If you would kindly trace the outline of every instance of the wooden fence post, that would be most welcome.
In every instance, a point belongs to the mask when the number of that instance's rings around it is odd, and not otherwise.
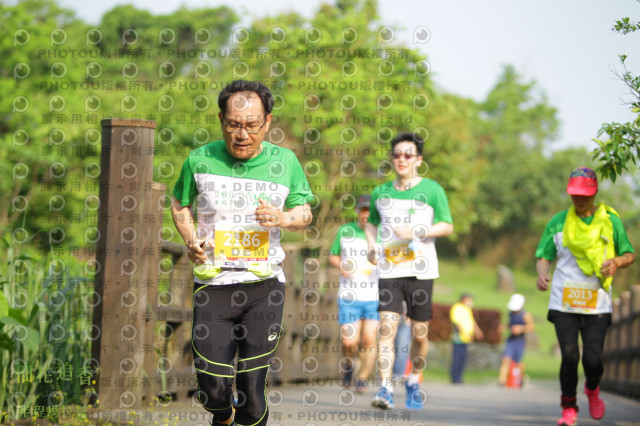
[[[102,141],[98,228],[100,235],[96,250],[97,266],[95,289],[98,301],[93,312],[92,358],[97,370],[96,382],[100,405],[105,408],[131,408],[149,404],[154,393],[153,384],[154,356],[153,333],[160,252],[158,241],[158,216],[153,217],[154,191],[162,189],[153,184],[153,163],[155,122],[146,120],[124,119],[102,119]]]

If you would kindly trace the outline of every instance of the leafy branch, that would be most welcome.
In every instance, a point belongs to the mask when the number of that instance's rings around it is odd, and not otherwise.
[[[591,152],[593,160],[601,162],[598,171],[604,179],[609,179],[613,182],[627,169],[630,162],[637,167],[640,160],[640,76],[633,75],[626,66],[627,55],[622,54],[618,56],[623,68],[623,74],[614,73],[628,87],[633,98],[629,104],[632,112],[638,114],[634,120],[624,123],[604,123],[598,134],[598,139],[593,139],[599,146]],[[629,17],[617,21],[613,27],[614,31],[624,35],[640,29],[640,22],[631,22]],[[601,139],[604,134],[608,135],[608,140]]]

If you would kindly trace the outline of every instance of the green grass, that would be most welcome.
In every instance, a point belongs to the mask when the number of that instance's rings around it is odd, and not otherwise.
[[[554,382],[558,380],[558,374],[560,366],[560,358],[537,351],[528,351],[523,359],[525,367],[525,373],[531,380],[538,381],[550,381]],[[498,373],[498,369],[475,369],[467,368],[464,373],[464,382],[468,384],[487,384],[492,385],[497,383]],[[424,380],[428,382],[433,382],[446,383],[450,382],[450,371],[446,367],[429,365],[424,374]],[[579,368],[580,377],[582,377],[582,372]]]
[[[499,310],[502,314],[502,323],[506,325],[508,320],[507,304],[511,294],[498,291],[496,287],[497,279],[497,268],[488,266],[470,259],[463,267],[459,262],[444,259],[439,260],[440,276],[436,281],[434,292],[434,303],[451,304],[457,301],[461,293],[468,292],[474,296],[474,308]],[[556,342],[555,332],[552,324],[546,320],[549,293],[537,291],[535,270],[513,270],[515,280],[516,292],[523,294],[526,298],[525,309],[531,313],[534,318],[539,344],[539,349],[528,348],[523,359],[526,374],[533,380],[557,380],[560,363],[560,357],[553,355],[553,348]],[[497,381],[497,370],[466,370],[465,381],[469,383],[490,383]],[[426,370],[425,378],[435,381],[449,381],[448,369],[435,366]],[[503,339],[509,334],[504,332]]]
[[[22,252],[22,247],[14,246],[2,239],[6,262],[0,264],[0,420],[16,420],[29,415],[31,409],[55,421],[59,414],[56,409],[61,404],[81,404],[86,393],[93,389],[92,376],[88,362],[90,358],[90,343],[86,331],[91,323],[87,301],[93,287],[91,280],[83,276],[83,266],[72,258],[58,259],[35,258]]]

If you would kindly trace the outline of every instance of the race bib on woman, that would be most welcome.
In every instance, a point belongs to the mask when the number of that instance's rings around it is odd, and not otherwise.
[[[596,309],[597,305],[598,293],[600,286],[598,282],[573,282],[569,281],[564,283],[563,293],[562,306],[574,312],[581,313],[588,313]]]

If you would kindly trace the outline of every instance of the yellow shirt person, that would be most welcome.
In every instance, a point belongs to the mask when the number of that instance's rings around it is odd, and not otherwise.
[[[475,321],[472,311],[473,301],[472,296],[466,293],[461,296],[460,301],[452,306],[450,312],[450,318],[454,329],[452,341],[453,341],[453,347],[451,371],[451,379],[452,383],[462,383],[462,375],[465,367],[467,355],[468,343],[472,342],[474,338],[481,341],[483,334]]]
[[[450,311],[450,317],[451,321],[454,326],[454,336],[453,341],[456,343],[470,343],[473,339],[474,331],[475,327],[474,326],[475,322],[471,308],[461,302],[457,302],[452,307]]]

